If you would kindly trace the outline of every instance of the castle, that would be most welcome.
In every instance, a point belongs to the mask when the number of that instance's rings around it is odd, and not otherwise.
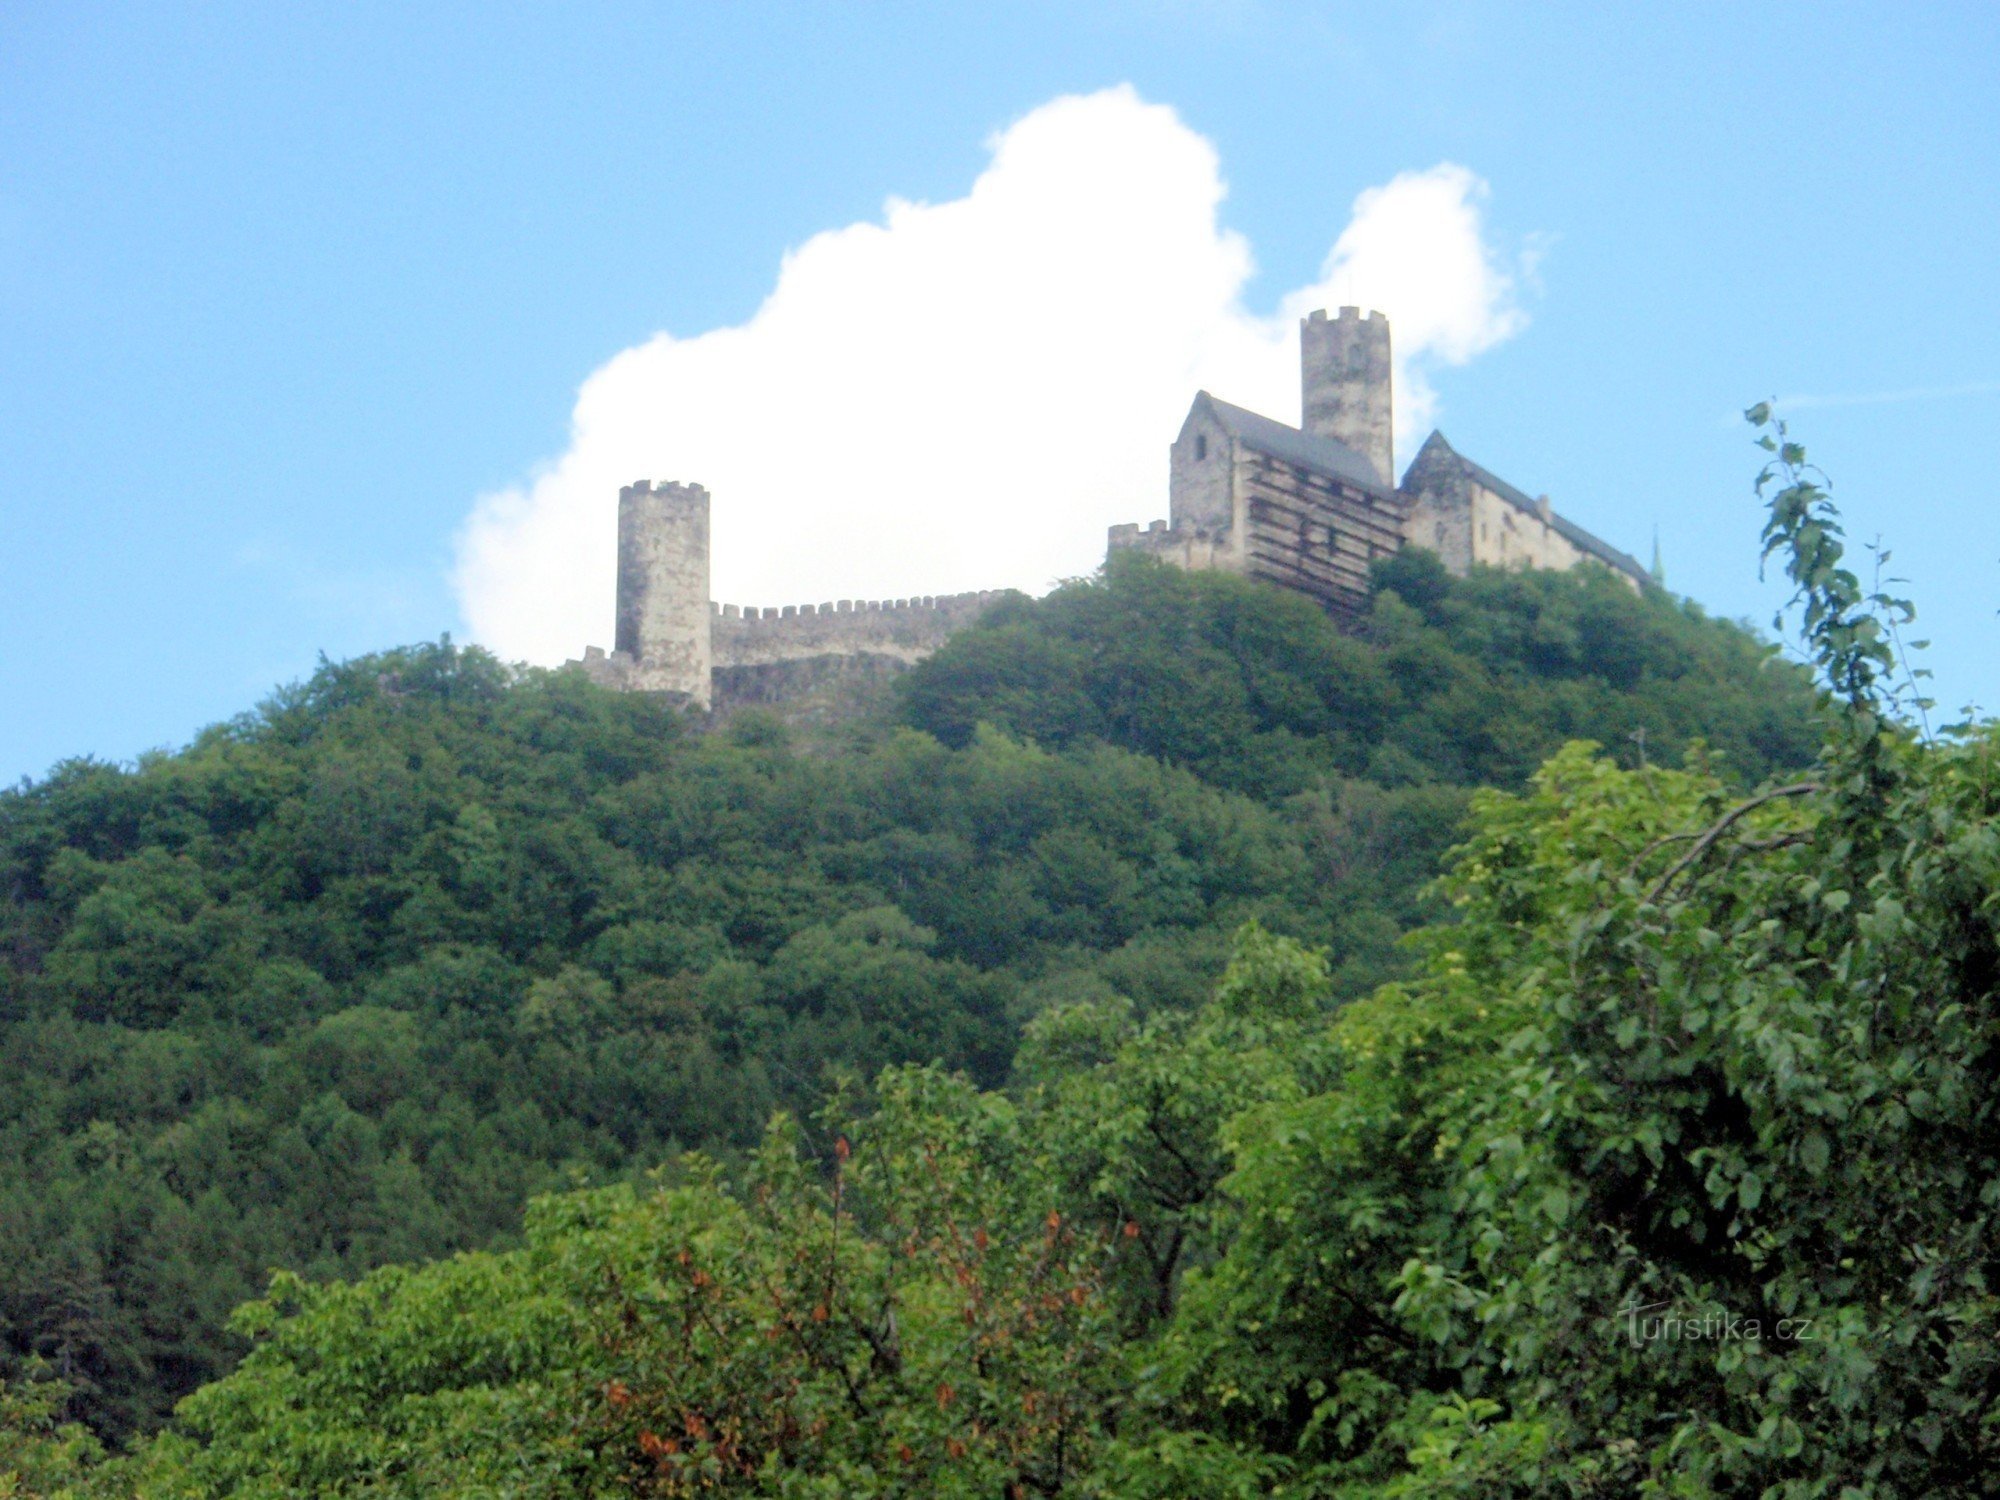
[[[1464,457],[1433,430],[1398,484],[1393,481],[1391,339],[1387,317],[1344,306],[1334,318],[1318,310],[1301,322],[1302,423],[1295,428],[1198,392],[1171,450],[1169,519],[1110,528],[1108,549],[1139,551],[1184,568],[1233,572],[1301,592],[1343,620],[1366,608],[1370,564],[1408,544],[1430,549],[1461,576],[1474,564],[1563,569],[1588,561],[1607,566],[1637,590],[1650,580],[1637,562]],[[613,649],[589,648],[579,665],[597,682],[617,689],[671,693],[704,710],[766,704],[837,713],[838,700],[862,684],[892,676],[977,619],[1004,591],[880,601],[848,600],[764,609],[712,603],[709,585],[709,494],[700,485],[641,481],[623,488],[619,500],[616,617]]]

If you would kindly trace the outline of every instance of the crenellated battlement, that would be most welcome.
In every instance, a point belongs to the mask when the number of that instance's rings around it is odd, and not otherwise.
[[[1206,570],[1226,565],[1220,560],[1229,549],[1230,537],[1194,525],[1174,526],[1162,519],[1150,522],[1142,529],[1138,523],[1116,523],[1108,529],[1107,553],[1138,552],[1189,570]]]
[[[701,709],[716,703],[719,682],[726,702],[782,702],[830,676],[893,673],[933,652],[1005,594],[1005,590],[769,607],[720,603],[709,599],[709,493],[699,485],[641,480],[621,488],[619,501],[618,590],[614,648],[589,648],[576,664],[595,681],[614,689],[666,693]]]
[[[776,623],[819,616],[937,610],[956,612],[969,607],[976,608],[1000,598],[1007,590],[988,590],[941,596],[914,596],[906,598],[874,600],[841,600],[810,604],[775,607],[743,606],[710,602],[711,617],[726,620],[738,620],[748,623]]]
[[[711,607],[711,636],[716,668],[762,665],[817,656],[874,655],[910,664],[937,649],[952,634],[969,624],[1008,591],[996,590],[941,596],[921,596],[880,600],[839,600],[816,604],[770,607],[717,604]]]
[[[620,500],[636,495],[650,494],[693,501],[706,501],[710,498],[705,487],[698,483],[685,483],[678,481],[656,481],[641,479],[620,488]]]
[[[1325,309],[1317,309],[1310,312],[1306,321],[1314,324],[1332,321],[1338,323],[1368,323],[1381,322],[1386,330],[1387,316],[1378,310],[1368,310],[1364,316],[1361,308],[1354,306],[1343,306],[1338,309],[1336,317],[1330,320]]]

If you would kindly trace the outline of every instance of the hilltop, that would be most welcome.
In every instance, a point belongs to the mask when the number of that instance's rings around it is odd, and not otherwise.
[[[0,801],[0,1300],[9,1366],[41,1354],[77,1385],[77,1413],[114,1439],[157,1425],[173,1400],[227,1370],[246,1347],[223,1323],[275,1265],[323,1279],[516,1239],[528,1196],[562,1184],[626,1180],[696,1145],[730,1156],[754,1143],[773,1107],[811,1108],[837,1081],[934,1060],[991,1088],[1008,1082],[1023,1024],[1065,1002],[1118,1000],[1145,1014],[1189,1013],[1211,993],[1235,931],[1247,921],[1328,952],[1332,998],[1357,996],[1408,967],[1397,937],[1441,910],[1424,892],[1477,786],[1516,787],[1568,738],[1595,739],[1625,764],[1676,763],[1699,740],[1705,766],[1742,785],[1810,759],[1814,697],[1805,678],[1745,631],[1599,571],[1449,575],[1422,552],[1378,563],[1366,616],[1339,629],[1307,599],[1247,580],[1118,557],[1102,578],[1001,605],[908,672],[867,721],[806,735],[751,712],[709,729],[654,696],[605,692],[576,672],[517,671],[445,641],[331,665],[182,750],[123,767],[76,760]]]

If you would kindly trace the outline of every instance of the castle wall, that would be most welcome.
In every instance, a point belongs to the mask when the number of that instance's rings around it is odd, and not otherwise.
[[[1240,520],[1235,502],[1236,488],[1233,481],[1236,445],[1226,428],[1207,411],[1207,402],[1196,402],[1170,450],[1170,520],[1175,531],[1203,532],[1218,536],[1232,532]]]
[[[766,712],[795,727],[822,728],[862,719],[889,699],[895,679],[908,669],[906,663],[886,655],[866,654],[849,656],[826,655],[760,664],[718,667],[714,672],[713,711],[722,717],[747,708]]]
[[[1143,530],[1135,523],[1113,525],[1108,532],[1107,551],[1137,551],[1188,570],[1242,572],[1248,567],[1240,475],[1246,455],[1228,430],[1198,400],[1170,449],[1169,521],[1153,521]]]
[[[1190,528],[1171,528],[1166,521],[1156,520],[1142,530],[1137,523],[1124,523],[1109,527],[1106,551],[1136,551],[1190,571],[1223,571],[1240,573],[1245,570],[1245,560],[1235,547],[1240,533],[1231,532],[1219,535]]]
[[[656,662],[642,661],[623,651],[606,652],[601,646],[586,647],[582,659],[573,659],[565,665],[580,667],[594,683],[610,690],[669,694],[684,704],[705,708],[711,705],[712,671],[708,681],[696,681],[685,668],[668,667]]]
[[[1404,540],[1405,505],[1400,497],[1371,493],[1360,486],[1265,455],[1231,439],[1227,450],[1229,505],[1237,524],[1220,533],[1182,521],[1189,513],[1176,504],[1174,525],[1157,520],[1142,531],[1135,523],[1110,527],[1109,551],[1137,551],[1191,571],[1235,571],[1305,593],[1339,614],[1351,614],[1366,606],[1372,561],[1396,552]]]
[[[1393,460],[1391,336],[1388,318],[1376,311],[1363,318],[1358,307],[1342,307],[1332,320],[1320,309],[1301,321],[1302,431],[1340,441],[1369,460],[1384,487],[1394,487]]]
[[[1469,570],[1473,557],[1473,519],[1468,497],[1462,493],[1455,495],[1427,489],[1415,495],[1404,529],[1405,540],[1411,545],[1434,551],[1450,572],[1463,577]]]
[[[1245,569],[1250,575],[1306,594],[1337,613],[1351,615],[1366,607],[1371,563],[1398,550],[1403,542],[1404,508],[1399,500],[1259,454],[1246,452],[1238,470],[1246,520],[1244,531]]]
[[[1451,572],[1463,576],[1474,563],[1495,567],[1567,569],[1586,561],[1600,561],[1565,534],[1546,497],[1530,510],[1473,478],[1455,460],[1430,465],[1421,457],[1404,481],[1412,502],[1403,533],[1409,544],[1433,549]],[[1636,590],[1642,585],[1625,571],[1612,570]]]
[[[1537,512],[1526,511],[1486,487],[1475,484],[1471,487],[1472,560],[1499,567],[1526,567],[1566,569],[1595,559],[1560,532],[1545,498]],[[1613,571],[1637,591],[1639,582],[1618,570]]]
[[[876,656],[908,665],[932,653],[957,631],[972,623],[1008,591],[995,590],[964,594],[883,601],[839,601],[813,605],[745,609],[732,605],[712,606],[709,618],[714,666],[717,671],[834,656]]]
[[[1426,443],[1403,478],[1403,490],[1410,507],[1404,523],[1404,536],[1407,543],[1434,551],[1450,572],[1463,577],[1469,570],[1474,556],[1474,528],[1470,479],[1457,459],[1435,441]]]

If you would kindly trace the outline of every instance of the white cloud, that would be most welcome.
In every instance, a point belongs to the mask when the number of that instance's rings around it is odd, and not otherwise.
[[[637,477],[699,481],[713,492],[714,596],[754,605],[1017,587],[1034,592],[1099,564],[1107,525],[1166,514],[1166,449],[1197,387],[1290,422],[1299,414],[1296,318],[1314,307],[1356,303],[1385,310],[1395,323],[1399,447],[1436,407],[1424,366],[1464,363],[1524,323],[1480,225],[1483,182],[1453,164],[1405,174],[1360,195],[1315,284],[1284,295],[1276,317],[1256,316],[1240,300],[1254,267],[1247,243],[1217,222],[1225,190],[1214,148],[1173,113],[1123,87],[1042,105],[992,141],[992,161],[964,197],[936,205],[890,200],[882,220],[820,233],[785,257],[774,291],[746,323],[683,339],[662,333],[617,355],[583,383],[566,452],[525,485],[479,498],[459,538],[455,584],[471,635],[507,657],[555,663],[611,636],[616,492]]]
[[[1944,386],[1935,386],[1863,393],[1831,394],[1799,394],[1777,398],[1773,403],[1780,415],[1811,408],[1902,404],[1983,395],[2000,394],[2000,381],[1987,380]]]
[[[1426,364],[1462,365],[1525,327],[1526,315],[1513,302],[1513,281],[1486,244],[1479,208],[1488,191],[1483,181],[1462,166],[1442,164],[1426,171],[1401,173],[1384,186],[1364,190],[1354,202],[1351,220],[1332,247],[1318,282],[1284,297],[1277,333],[1288,338],[1297,319],[1315,308],[1351,304],[1383,309],[1391,317],[1395,362],[1396,444],[1406,459],[1411,438],[1431,425],[1437,407],[1436,393],[1425,377]],[[1540,258],[1541,240],[1530,242],[1526,270],[1532,275]]]

